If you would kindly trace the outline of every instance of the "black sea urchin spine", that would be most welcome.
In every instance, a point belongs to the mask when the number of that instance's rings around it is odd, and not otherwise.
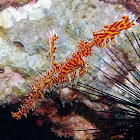
[[[120,93],[119,92],[114,90],[111,86],[100,80],[100,84],[104,84],[105,87],[111,90],[112,93],[107,92],[99,87],[93,87],[88,84],[82,83],[80,82],[75,86],[72,88],[85,95],[89,98],[88,99],[92,101],[95,96],[97,96],[99,100],[98,101],[100,105],[100,102],[105,102],[106,104],[109,108],[108,110],[93,110],[97,115],[97,119],[95,124],[101,126],[98,131],[94,130],[93,134],[89,128],[90,132],[91,133],[87,133],[96,136],[95,140],[102,139],[100,140],[109,139],[115,139],[115,136],[118,135],[118,139],[137,139],[137,135],[135,134],[140,128],[140,103],[139,105],[140,97],[140,90],[138,86],[140,83],[140,72],[136,66],[132,66],[130,62],[123,63],[123,62],[115,53],[111,48],[107,47],[109,51],[110,52],[106,52],[114,64],[115,64],[116,68],[115,68],[98,55],[98,57],[106,64],[117,73],[117,75],[123,79],[122,81],[118,79],[120,78],[114,77],[102,70],[96,66],[93,66],[97,69],[103,73],[105,78],[112,84],[121,91],[127,95],[122,95],[118,96],[116,95]],[[140,40],[138,35],[136,36],[132,31],[132,36],[133,36],[136,42],[138,47],[136,49],[133,44],[128,35],[126,33],[126,36],[138,58],[140,58],[139,51],[140,47],[139,40]],[[137,84],[133,83],[127,76],[128,72],[137,82]],[[104,116],[108,115],[110,117],[103,117],[98,114],[100,112],[104,113]],[[130,83],[131,87],[126,84],[125,81],[127,81]],[[119,134],[121,134],[125,137],[119,137]],[[88,131],[86,130],[74,130],[77,131]],[[116,59],[119,63],[119,64],[115,61]],[[133,72],[136,71],[137,75]],[[115,95],[111,94],[115,92]],[[128,67],[132,67],[131,69]],[[94,95],[94,97],[91,96]]]

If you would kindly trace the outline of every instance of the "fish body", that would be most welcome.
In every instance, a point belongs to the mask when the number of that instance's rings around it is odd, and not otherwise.
[[[66,58],[66,62],[63,61],[58,63],[55,60],[55,56],[53,55],[55,52],[56,48],[54,47],[56,39],[58,38],[58,36],[54,30],[50,33],[49,42],[51,51],[52,63],[51,69],[43,74],[35,78],[29,90],[27,98],[25,99],[23,104],[21,108],[19,108],[19,111],[14,113],[12,111],[12,116],[17,119],[21,119],[21,115],[27,117],[27,114],[31,108],[33,111],[35,108],[35,104],[39,101],[37,100],[41,98],[45,95],[43,95],[43,90],[50,90],[54,84],[58,83],[59,84],[63,84],[70,81],[69,76],[71,77],[71,81],[73,82],[75,80],[77,72],[79,72],[79,77],[83,77],[86,72],[86,61],[82,58],[87,57],[93,55],[92,52],[93,47],[96,45],[101,46],[99,47],[104,48],[106,44],[109,46],[109,40],[110,38],[113,42],[116,35],[120,36],[121,31],[130,29],[134,25],[134,20],[131,22],[129,22],[129,17],[127,16],[123,16],[121,21],[113,23],[114,24],[107,26],[103,26],[107,29],[105,30],[101,30],[97,33],[93,32],[93,39],[90,43],[83,40],[81,40],[78,46],[77,45],[78,49],[79,50],[72,54],[71,58]]]

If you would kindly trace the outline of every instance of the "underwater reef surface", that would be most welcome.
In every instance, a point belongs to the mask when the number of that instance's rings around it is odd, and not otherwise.
[[[51,30],[54,29],[58,33],[59,37],[56,42],[55,47],[56,47],[55,56],[56,61],[62,61],[65,57],[69,56],[76,51],[76,46],[81,39],[88,41],[93,39],[92,32],[96,32],[104,27],[104,25],[109,25],[116,21],[121,20],[122,16],[129,15],[130,20],[137,19],[139,15],[138,12],[130,13],[129,9],[124,7],[122,3],[113,4],[97,0],[85,0],[81,1],[79,0],[75,1],[71,0],[45,0],[31,1],[27,0],[23,1],[18,0],[8,1],[3,0],[0,4],[0,72],[0,104],[3,105],[8,104],[17,105],[13,111],[17,109],[18,104],[22,103],[22,99],[24,99],[28,90],[26,86],[33,81],[33,78],[50,68],[51,62],[50,49],[48,37]],[[53,93],[46,93],[46,98],[39,101],[39,103],[36,107],[36,109],[33,114],[38,116],[38,114],[46,118],[52,122],[52,131],[61,136],[69,137],[70,136],[76,139],[81,140],[91,139],[99,137],[99,135],[93,136],[88,133],[93,133],[93,129],[100,131],[101,126],[94,122],[91,118],[95,115],[93,111],[95,109],[99,110],[103,109],[107,110],[109,108],[108,101],[104,101],[101,103],[89,101],[87,95],[83,95],[73,89],[63,89],[61,86],[57,89],[53,88]],[[87,83],[91,86],[101,89],[105,88],[107,92],[123,99],[128,96],[128,95],[116,88],[115,83],[110,83],[103,73],[94,67],[93,70],[89,69],[87,73],[81,79],[77,78],[75,84],[78,82]],[[112,47],[111,49],[119,58],[122,62],[126,64],[130,62],[132,66],[127,65],[131,71],[135,71],[135,66],[138,70],[140,61],[124,33],[123,31],[120,37],[115,37],[116,44],[113,42],[111,43]],[[105,60],[113,66],[113,62],[106,52],[111,52],[106,48],[103,49],[96,45],[93,50],[93,55],[87,59],[88,64],[92,64],[98,67],[102,70],[131,87],[132,85],[123,77],[119,77],[118,73],[110,68],[103,60]],[[135,40],[129,32],[133,31],[136,35],[140,33],[140,25],[136,21],[136,25],[131,30],[127,32],[133,43],[136,44]],[[123,66],[121,66],[126,76],[131,79],[133,83],[140,87],[139,83],[132,76]],[[110,118],[109,113],[96,113],[100,116],[105,116],[106,119]],[[121,134],[115,137],[111,137],[115,139],[124,139],[125,135]],[[100,80],[112,88],[106,88],[106,87],[102,84],[99,83]],[[88,130],[86,131],[73,131],[74,128]],[[117,90],[120,94],[113,92],[111,90]],[[101,100],[97,97],[94,97],[94,100]],[[80,86],[80,90],[87,91]],[[118,104],[114,104],[114,106],[119,106]],[[131,4],[127,3],[127,7]],[[88,110],[87,115],[85,110]],[[138,9],[137,6],[135,12]],[[77,103],[74,103],[76,99]]]
[[[92,33],[93,31],[97,32],[100,28],[101,30],[105,24],[108,25],[112,23],[121,19],[122,15],[129,14],[129,12],[120,5],[113,5],[106,3],[98,1],[58,1],[40,0],[36,2],[38,3],[24,5],[16,9],[12,7],[7,8],[1,11],[0,18],[0,44],[1,49],[0,56],[0,66],[2,70],[1,77],[4,77],[1,82],[7,81],[7,84],[0,84],[8,87],[6,88],[1,87],[1,94],[0,98],[3,99],[6,95],[13,94],[20,95],[26,93],[26,86],[32,79],[38,73],[45,71],[50,68],[51,59],[50,56],[50,49],[48,39],[49,31],[53,28],[58,32],[59,38],[56,43],[56,48],[57,48],[55,53],[56,57],[56,61],[61,61],[65,57],[71,54],[75,51],[77,44],[81,39],[88,40],[92,40]],[[129,43],[123,33],[121,38],[116,38],[119,47],[123,48],[125,52],[134,57],[130,57],[132,61],[136,58],[134,53],[130,54],[131,48],[125,45]],[[17,84],[12,85],[11,81],[6,79],[7,72],[13,73],[13,75],[17,74],[21,79],[17,77]],[[90,63],[99,65],[102,63],[98,60],[99,58],[94,55],[89,58]],[[102,54],[103,50],[98,47],[95,47],[94,50],[97,54]],[[133,27],[133,31],[139,34],[139,23]],[[136,19],[134,14],[130,14],[130,19]],[[63,3],[64,7],[60,7],[59,3]],[[91,75],[95,75],[98,74],[92,71]],[[10,79],[12,79],[12,76],[8,77]],[[87,79],[86,76],[83,80]],[[101,55],[104,57],[106,55]],[[92,76],[89,77],[92,79]]]
[[[136,21],[140,22],[140,1],[138,0],[128,0],[130,1],[124,0],[99,0],[102,1],[113,4],[119,4],[125,7],[131,12],[132,12],[136,15],[138,16],[138,20]]]
[[[35,0],[1,0],[0,3],[0,11],[4,10],[6,8],[12,6],[10,7],[18,8],[30,2],[30,3],[34,3],[37,1]]]

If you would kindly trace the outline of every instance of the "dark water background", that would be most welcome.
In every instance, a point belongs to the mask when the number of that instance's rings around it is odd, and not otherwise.
[[[47,121],[42,125],[41,126],[37,125],[37,123],[38,117],[31,115],[28,114],[28,118],[27,119],[23,117],[21,120],[17,120],[13,118],[12,119],[11,113],[11,109],[12,109],[10,105],[9,105],[4,108],[1,105],[0,108],[0,140],[70,140],[62,137],[59,137],[51,131],[51,123],[47,122]]]
[[[11,111],[14,107],[11,105],[7,105],[4,107],[0,106],[0,140],[72,140],[72,138],[69,138],[59,137],[51,131],[51,127],[52,125],[50,121],[46,121],[40,126],[37,124],[38,116],[35,116],[28,114],[28,118],[26,119],[24,116],[21,120],[17,120],[11,117]],[[136,128],[134,132],[128,131],[128,133],[124,136],[126,136],[126,140],[140,140],[140,128]]]

